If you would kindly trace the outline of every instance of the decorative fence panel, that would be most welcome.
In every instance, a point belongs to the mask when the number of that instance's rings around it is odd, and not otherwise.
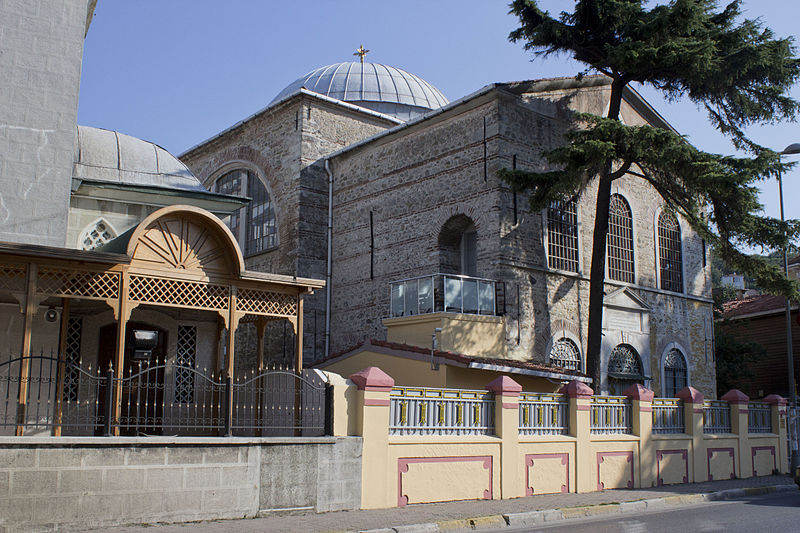
[[[591,404],[591,434],[628,434],[632,433],[631,413],[631,402],[627,397],[609,396],[593,396]]]
[[[652,401],[653,427],[653,433],[658,434],[680,434],[685,432],[684,406],[680,399],[672,398],[657,398]]]
[[[14,358],[0,363],[0,434],[13,434],[21,427],[26,435],[57,430],[66,435],[150,435],[212,436],[221,435],[256,436],[318,436],[330,434],[329,389],[323,378],[313,371],[304,369],[302,376],[290,370],[270,370],[234,380],[201,372],[192,367],[166,362],[151,365],[145,361],[128,370],[127,375],[115,377],[112,371],[101,372],[55,357],[32,356]],[[115,411],[114,400],[120,401],[117,416],[112,419],[107,414]],[[20,397],[21,383],[24,394]]]
[[[568,396],[561,394],[546,394],[522,393],[519,398],[519,433],[523,435],[565,435],[569,433],[569,407]]]
[[[731,424],[730,407],[728,402],[717,400],[709,400],[704,402],[704,414],[703,418],[704,424],[704,433],[710,434],[727,433],[731,433]]]
[[[400,387],[394,387],[390,395],[390,423],[389,430],[391,435],[490,435],[494,433],[494,398],[492,394],[485,391]]]
[[[748,429],[749,433],[773,433],[771,411],[771,406],[768,404],[760,402],[750,402],[748,408]]]

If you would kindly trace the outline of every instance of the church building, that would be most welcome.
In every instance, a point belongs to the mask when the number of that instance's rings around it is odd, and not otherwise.
[[[405,386],[422,379],[411,361],[429,361],[428,376],[439,365],[499,371],[538,379],[534,387],[554,390],[568,379],[584,379],[589,273],[595,190],[591,187],[578,199],[533,212],[524,194],[517,194],[495,175],[500,168],[543,169],[542,153],[560,143],[575,111],[603,114],[611,85],[603,76],[547,79],[492,84],[450,103],[431,83],[399,68],[365,61],[363,46],[360,60],[319,67],[291,83],[265,108],[178,156],[211,192],[251,197],[251,202],[225,221],[240,241],[248,268],[326,280],[327,287],[305,300],[304,360],[345,375],[370,363],[397,369],[392,376]],[[715,395],[710,269],[705,242],[678,216],[667,210],[655,190],[632,174],[614,182],[609,233],[602,361],[603,383],[592,385],[598,391],[618,394],[633,383],[641,383],[668,397],[690,384],[711,398]],[[637,92],[628,90],[621,114],[626,123],[672,128]],[[483,379],[447,378],[440,372],[430,385],[457,387]],[[282,332],[273,330],[267,339],[280,339]]]

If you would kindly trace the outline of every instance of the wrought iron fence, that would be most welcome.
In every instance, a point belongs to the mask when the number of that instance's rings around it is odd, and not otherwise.
[[[443,311],[468,314],[489,315],[502,315],[504,304],[504,284],[498,281],[458,275],[435,274],[390,282],[390,317],[409,316]]]
[[[389,432],[393,435],[489,435],[494,433],[494,402],[492,394],[485,391],[401,387],[394,387],[390,394],[390,421]]]
[[[616,396],[593,396],[591,403],[591,434],[628,434],[632,433],[631,417],[631,402],[629,398]]]
[[[653,433],[658,434],[680,434],[685,432],[684,404],[681,400],[674,398],[655,398],[652,403],[653,425]]]
[[[330,433],[329,388],[324,379],[314,371],[306,370],[300,375],[291,370],[276,368],[232,379],[170,362],[144,363],[128,370],[127,375],[116,377],[112,370],[103,372],[52,356],[16,357],[0,364],[0,428],[11,434],[21,429],[26,433],[48,430],[77,435],[175,435],[212,436],[217,435],[266,436],[318,436]],[[116,412],[116,418],[107,415]]]
[[[706,400],[704,404],[703,412],[704,432],[708,434],[727,433],[731,433],[731,427],[730,406],[727,402],[718,400]]]
[[[568,398],[562,394],[549,394],[521,393],[519,400],[519,433],[523,435],[565,435],[569,433],[568,420]]]
[[[748,408],[748,429],[749,433],[769,433],[773,432],[772,423],[772,416],[770,404],[758,402],[750,402]]]

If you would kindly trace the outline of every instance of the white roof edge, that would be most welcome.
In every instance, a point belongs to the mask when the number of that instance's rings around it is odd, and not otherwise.
[[[275,108],[300,94],[319,99],[326,102],[331,103],[375,117],[399,124],[403,124],[403,121],[392,116],[369,109],[347,102],[326,96],[301,87],[296,91],[277,101],[273,102],[216,134],[192,146],[176,156],[179,159],[191,152],[217,139],[239,127],[269,110]]]
[[[469,368],[511,373],[541,377],[568,381],[573,380],[581,381],[587,383],[592,383],[592,378],[559,373],[555,372],[540,371],[502,365],[498,365],[473,362],[469,364]]]

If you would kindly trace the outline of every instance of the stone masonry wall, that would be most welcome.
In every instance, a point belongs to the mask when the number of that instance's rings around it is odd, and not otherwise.
[[[579,199],[579,273],[552,271],[547,264],[544,211],[531,211],[525,194],[514,195],[495,175],[500,168],[545,169],[541,153],[557,144],[570,123],[566,104],[601,113],[606,89],[600,86],[577,93],[518,98],[501,94],[494,100],[462,106],[404,131],[342,154],[334,160],[335,186],[334,198],[333,351],[345,349],[369,337],[386,338],[380,319],[389,313],[389,282],[439,271],[438,233],[452,215],[462,214],[472,218],[478,233],[478,276],[505,281],[505,322],[509,358],[548,362],[548,351],[554,337],[568,331],[585,354],[588,319],[588,288],[596,186],[592,183]],[[684,273],[684,293],[675,293],[658,289],[656,270],[655,221],[663,202],[654,190],[638,178],[628,177],[615,181],[614,192],[624,195],[631,207],[634,227],[635,284],[608,283],[607,294],[625,287],[649,307],[649,344],[641,352],[644,368],[654,379],[649,385],[661,393],[660,362],[666,347],[677,344],[688,358],[690,383],[709,397],[714,397],[714,367],[711,346],[710,268],[704,258],[704,242],[681,220]],[[622,111],[627,124],[643,121],[627,103]],[[370,211],[372,215],[376,249],[370,258]],[[370,279],[370,260],[374,269],[374,279]],[[484,120],[486,136],[484,157]]]
[[[328,185],[322,157],[396,124],[382,118],[348,109],[305,95],[300,95],[263,113],[217,138],[190,150],[180,158],[206,186],[211,188],[215,179],[228,171],[244,165],[253,170],[264,180],[275,206],[279,232],[279,243],[276,249],[246,258],[246,265],[250,270],[324,279],[326,274]],[[305,298],[304,309],[304,360],[311,361],[324,357],[325,289]],[[292,346],[291,339],[284,339],[282,326],[269,328],[267,353],[282,353],[285,340]]]
[[[0,36],[0,152],[3,156],[0,160],[0,241],[31,243],[64,247],[72,171],[83,47],[87,16],[88,0],[27,0],[0,2],[0,16],[3,26]]]
[[[361,438],[271,439],[213,438],[209,439],[123,438],[63,438],[59,439],[13,438],[0,439],[0,532],[93,527],[143,522],[172,522],[256,516],[260,510],[306,507],[321,511],[359,509],[361,496]]]

